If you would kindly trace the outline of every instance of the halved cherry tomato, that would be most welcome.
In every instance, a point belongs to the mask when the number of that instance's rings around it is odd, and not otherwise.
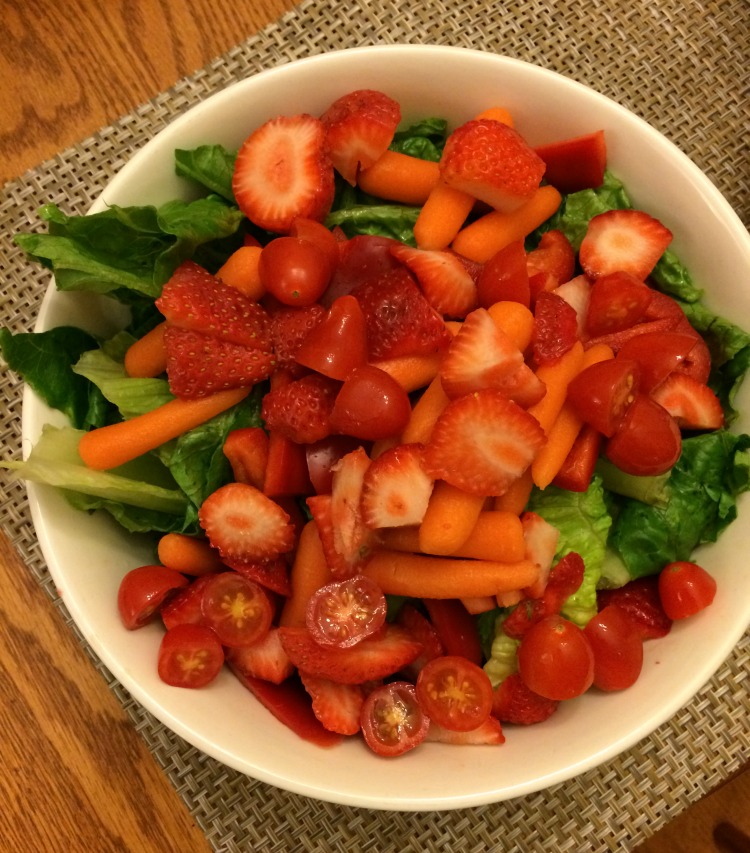
[[[603,438],[600,432],[586,423],[578,435],[562,466],[553,480],[553,485],[574,492],[583,492],[587,490],[591,482],[599,455]]]
[[[477,279],[477,300],[480,307],[488,308],[498,301],[515,301],[529,307],[530,299],[529,278],[523,241],[515,241],[499,251],[485,263]]]
[[[585,625],[584,632],[594,652],[594,685],[605,691],[614,691],[624,689],[635,683],[641,673],[643,661],[643,642],[637,628],[625,611],[613,603],[600,611]]]
[[[679,368],[680,364],[687,360],[696,344],[696,337],[680,332],[672,331],[668,332],[648,332],[637,336],[625,342],[618,352],[617,359],[624,359],[637,362],[640,368],[640,388],[644,393],[648,393],[664,381],[671,372]]]
[[[339,261],[339,248],[337,239],[331,231],[324,225],[316,220],[301,217],[294,220],[288,235],[316,244],[324,253],[330,262],[330,275],[332,275]]]
[[[180,590],[166,600],[160,609],[160,615],[165,627],[169,629],[179,624],[200,624],[202,620],[202,609],[201,609],[203,590],[212,575],[204,575],[194,579],[188,586]]]
[[[452,731],[470,731],[481,725],[491,713],[493,701],[493,689],[489,678],[482,668],[459,656],[449,655],[435,658],[427,663],[420,671],[416,684],[417,697],[422,708],[428,716],[439,725]]]
[[[372,365],[366,364],[353,370],[343,384],[336,398],[330,420],[332,426],[336,431],[367,440],[376,440],[400,434],[411,416],[411,405],[406,391],[386,372]]]
[[[525,633],[518,649],[519,672],[525,684],[534,692],[548,699],[561,700],[571,699],[584,693],[593,684],[594,656],[591,647],[582,629],[573,623],[556,614],[544,618],[535,624]]]
[[[335,300],[323,320],[309,332],[297,352],[295,357],[297,362],[330,378],[340,380],[346,379],[353,369],[362,365],[367,361],[368,354],[365,317],[361,307],[356,298],[350,295],[344,295]]]
[[[683,619],[698,613],[713,602],[717,588],[716,580],[707,571],[697,564],[685,561],[669,563],[659,574],[658,587],[660,599],[667,615],[671,619]]]
[[[616,432],[606,443],[605,454],[610,461],[624,472],[639,476],[650,476],[664,473],[670,469],[679,458],[682,446],[680,430],[672,416],[660,405],[644,394],[638,394],[629,408]]]
[[[272,239],[262,250],[259,261],[258,273],[262,284],[267,292],[284,304],[292,306],[307,306],[317,301],[328,286],[332,271],[328,257],[318,245],[308,240],[290,236],[283,236]]]
[[[311,635],[319,644],[341,648],[351,647],[380,629],[385,622],[386,612],[386,598],[375,582],[368,578],[360,575],[327,584],[317,590],[310,598],[306,613],[306,625]]]
[[[251,645],[261,639],[271,627],[273,612],[268,596],[260,585],[236,572],[224,572],[211,576],[203,589],[202,604],[202,622],[213,630],[222,644],[231,647]]]
[[[376,688],[366,698],[361,711],[361,720],[362,732],[366,743],[376,753],[383,756],[394,756],[402,754],[416,747],[425,739],[429,726],[429,719],[422,709],[417,699],[415,687],[410,683],[403,681],[395,681]]]
[[[423,602],[433,625],[444,647],[447,654],[461,656],[478,665],[482,663],[482,650],[476,623],[461,601],[457,599],[424,599]]]
[[[575,271],[575,252],[570,242],[563,232],[557,229],[551,229],[543,234],[536,248],[528,252],[526,260],[529,277],[541,272],[549,274],[554,277],[557,286],[572,279]]]
[[[324,306],[329,307],[337,297],[350,293],[357,285],[403,265],[391,253],[391,249],[398,242],[390,238],[372,235],[357,235],[338,244],[339,252],[339,260],[328,288],[320,301]]]
[[[623,330],[641,321],[650,302],[653,291],[636,277],[626,272],[622,271],[608,274],[597,279],[591,288],[589,305],[586,320],[586,329],[590,337],[594,337]]]
[[[123,577],[120,583],[117,600],[119,613],[124,626],[130,631],[144,626],[155,618],[161,606],[169,596],[188,585],[189,581],[184,575],[172,569],[158,565],[146,565],[128,571]]]
[[[640,371],[638,362],[619,357],[595,363],[582,370],[568,385],[567,398],[580,418],[609,438],[613,435],[622,421],[638,390]]]
[[[199,688],[208,684],[216,678],[224,663],[224,652],[220,641],[212,630],[202,625],[179,624],[167,630],[162,640],[158,655],[158,672],[161,680],[172,686],[188,688]]]

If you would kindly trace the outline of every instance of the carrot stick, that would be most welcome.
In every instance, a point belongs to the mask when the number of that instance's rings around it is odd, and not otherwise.
[[[525,597],[522,590],[510,590],[512,591],[503,592],[496,595],[496,601],[498,606],[503,607],[511,607],[517,604]]]
[[[429,439],[436,421],[450,400],[444,391],[440,377],[436,376],[413,406],[411,416],[401,436],[403,443],[426,443]]]
[[[359,174],[358,183],[361,189],[370,194],[378,197],[412,205],[423,205],[439,178],[439,168],[436,162],[425,160],[387,149],[374,164]]]
[[[532,479],[530,467],[516,480],[511,485],[506,492],[502,495],[495,497],[493,501],[493,508],[498,511],[510,512],[520,516],[526,507],[534,484]]]
[[[252,299],[257,301],[265,295],[265,289],[261,282],[258,271],[261,248],[257,246],[242,246],[234,252],[217,272],[216,276],[229,286],[233,287]]]
[[[158,542],[157,551],[160,562],[165,566],[187,575],[198,576],[219,571],[226,568],[218,554],[206,540],[178,533],[166,533]]]
[[[479,113],[475,118],[479,120],[484,119],[488,119],[498,121],[510,127],[514,127],[514,121],[510,112],[505,107],[494,106],[496,107],[491,107]]]
[[[484,503],[485,497],[470,494],[443,481],[436,481],[425,514],[419,528],[419,550],[427,554],[440,555],[454,554],[465,542],[475,525]]]
[[[530,346],[534,329],[534,316],[530,309],[519,302],[511,301],[500,301],[490,306],[487,310],[495,324],[503,332],[510,337],[519,349],[523,352]]]
[[[572,406],[565,402],[561,408],[559,413],[549,429],[547,442],[541,449],[531,465],[532,478],[536,486],[543,489],[554,479],[568,455],[583,425],[582,420]],[[596,344],[584,353],[581,370],[591,365],[614,357],[613,351],[606,344]]]
[[[130,346],[125,354],[124,365],[127,376],[135,378],[153,378],[158,376],[166,370],[166,350],[164,344],[164,336],[167,326],[166,320],[159,324]]]
[[[407,393],[417,390],[426,386],[437,376],[441,360],[441,354],[434,354],[403,356],[380,360],[373,363],[377,367],[383,370],[396,380]]]
[[[510,563],[465,559],[457,559],[400,552],[381,549],[375,551],[370,559],[361,569],[363,574],[373,579],[384,593],[414,597],[436,599],[468,598],[492,595],[525,587],[536,579],[539,569],[533,562],[526,560]]]
[[[459,232],[472,209],[476,200],[466,192],[447,186],[441,180],[431,191],[424,203],[414,226],[414,234],[418,248],[429,250],[442,250],[449,246]]]
[[[475,615],[492,610],[496,607],[496,597],[490,596],[482,596],[480,597],[465,597],[460,600],[469,614]]]
[[[306,612],[308,603],[313,593],[331,580],[331,573],[325,558],[316,523],[310,520],[302,530],[290,574],[291,593],[285,602],[281,612],[279,624],[283,626],[303,627],[306,622]]]
[[[544,397],[537,403],[532,406],[527,410],[539,421],[547,436],[565,401],[568,385],[580,370],[583,363],[584,353],[583,347],[580,341],[576,341],[572,348],[554,361],[540,365],[536,372],[538,378],[544,382],[547,390]]]
[[[516,210],[509,213],[493,211],[481,217],[465,227],[459,232],[452,244],[452,248],[459,254],[481,264],[487,261],[501,249],[513,242],[524,238],[553,214],[559,207],[561,200],[561,194],[551,185],[540,186],[532,198]]]
[[[239,402],[247,396],[249,389],[243,388],[219,392],[210,396],[196,399],[174,399],[148,412],[125,421],[95,429],[82,435],[79,444],[79,453],[85,465],[96,470],[111,469],[132,460],[207,421]]]

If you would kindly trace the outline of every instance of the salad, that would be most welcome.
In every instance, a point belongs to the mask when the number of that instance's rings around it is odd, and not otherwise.
[[[498,106],[455,129],[432,117],[402,129],[399,105],[385,94],[366,90],[344,95],[321,116],[280,116],[254,130],[237,153],[213,145],[175,153],[176,172],[207,191],[196,201],[109,210],[72,218],[51,204],[40,211],[49,233],[17,236],[28,256],[53,270],[58,288],[103,293],[129,307],[129,325],[107,341],[67,325],[37,334],[0,333],[3,357],[47,403],[68,415],[70,427],[47,427],[27,460],[7,464],[18,476],[59,487],[75,508],[107,512],[127,530],[154,536],[154,562],[124,574],[116,605],[129,630],[160,618],[166,630],[156,660],[161,679],[178,687],[206,687],[226,664],[263,704],[301,736],[326,746],[359,732],[378,755],[399,755],[425,741],[502,744],[505,726],[538,724],[587,690],[625,690],[640,674],[644,644],[712,602],[716,581],[690,558],[698,545],[715,540],[736,515],[736,497],[749,487],[750,438],[730,432],[734,397],[750,360],[748,333],[707,311],[688,273],[669,249],[672,235],[664,224],[632,206],[624,186],[607,169],[603,131],[532,149]]]

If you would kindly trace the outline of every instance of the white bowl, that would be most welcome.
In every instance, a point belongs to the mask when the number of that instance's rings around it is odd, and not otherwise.
[[[634,687],[615,695],[592,693],[565,704],[547,723],[531,727],[507,727],[507,743],[501,747],[463,747],[429,744],[395,760],[375,757],[358,738],[326,751],[301,740],[281,725],[226,671],[206,690],[188,691],[167,687],[157,677],[155,659],[162,628],[156,624],[131,634],[121,626],[116,609],[117,584],[125,571],[150,559],[149,548],[102,517],[77,513],[49,488],[29,486],[34,523],[51,573],[76,623],[97,654],[132,695],[166,725],[196,747],[237,770],[283,789],[335,803],[390,810],[436,810],[479,805],[529,794],[593,768],[641,740],[685,705],[719,668],[745,630],[750,613],[750,573],[739,556],[745,552],[748,505],[741,500],[740,518],[715,545],[703,549],[699,558],[718,579],[718,594],[712,607],[683,624],[676,624],[668,638],[647,643],[643,675]],[[231,86],[192,109],[160,133],[121,170],[94,206],[158,203],[188,194],[186,183],[174,176],[172,150],[215,141],[234,148],[261,122],[280,113],[321,113],[336,97],[360,87],[381,89],[400,101],[405,120],[444,115],[454,126],[493,104],[508,107],[531,145],[605,129],[611,170],[625,182],[635,204],[663,220],[675,233],[673,248],[691,271],[710,307],[750,329],[750,237],[733,211],[713,185],[678,149],[647,124],[607,98],[564,77],[520,61],[476,51],[434,46],[381,46],[336,52],[276,67]],[[68,321],[99,329],[109,321],[97,302],[75,295],[49,292],[41,309],[38,331]],[[53,415],[28,391],[24,400],[23,438],[26,450]],[[738,429],[749,430],[747,395]]]

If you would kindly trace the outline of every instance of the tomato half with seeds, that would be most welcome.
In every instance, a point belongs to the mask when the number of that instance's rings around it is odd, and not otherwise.
[[[273,610],[267,594],[260,585],[236,572],[224,572],[209,577],[203,589],[201,606],[203,623],[214,631],[222,644],[231,647],[247,646],[257,642],[265,636],[270,628],[273,616]]]
[[[615,691],[625,689],[636,682],[642,670],[643,658],[643,641],[635,624],[625,611],[616,605],[612,604],[605,607],[589,620],[583,630],[592,648],[594,656],[594,685],[604,691]]]
[[[199,688],[208,684],[216,678],[224,663],[224,652],[221,643],[213,631],[205,626],[190,624],[180,624],[168,629],[162,640],[158,655],[158,672],[162,681],[172,686],[187,688]]]
[[[603,276],[596,280],[591,288],[589,305],[586,320],[586,329],[590,337],[608,334],[626,329],[641,321],[650,302],[653,291],[635,276],[624,271],[618,271]]]
[[[639,365],[634,361],[617,357],[593,364],[581,371],[570,383],[568,387],[567,398],[580,418],[606,436],[611,437],[623,419],[637,392],[639,380]]]
[[[529,307],[530,303],[529,278],[525,251],[523,241],[515,241],[493,255],[483,266],[477,280],[477,298],[479,306],[487,308],[499,301],[515,301]]]
[[[663,608],[670,619],[682,619],[694,615],[707,607],[713,602],[717,588],[716,580],[700,565],[686,561],[679,561],[668,564],[659,574],[658,585],[659,595]]]
[[[649,332],[639,335],[624,343],[618,352],[617,359],[625,359],[637,362],[640,368],[640,387],[646,394],[657,387],[673,371],[679,369],[680,365],[688,359],[697,342],[696,336],[672,330],[671,332]]]
[[[459,656],[441,656],[427,662],[420,672],[416,684],[417,699],[429,718],[441,726],[452,731],[471,731],[481,725],[491,713],[493,701],[493,690],[489,678],[482,668]]]
[[[558,615],[550,615],[537,622],[525,633],[518,649],[519,674],[530,690],[548,699],[561,700],[572,699],[586,692],[593,682],[594,672],[594,656],[591,646],[582,629],[568,620]]]
[[[124,575],[120,583],[117,601],[119,613],[124,626],[129,630],[137,629],[149,623],[156,616],[164,602],[179,590],[188,586],[187,578],[175,570],[159,565],[146,565],[131,570]]]
[[[404,681],[395,681],[376,688],[368,696],[363,704],[360,718],[363,736],[368,746],[377,754],[383,756],[397,756],[414,748],[424,741],[429,728],[429,719],[419,704],[414,685]]]
[[[680,430],[674,418],[661,406],[645,394],[637,394],[614,435],[608,440],[605,449],[605,454],[610,461],[624,472],[639,476],[652,476],[664,473],[673,467],[680,455],[682,446]]]
[[[349,648],[379,630],[384,625],[386,614],[386,598],[375,582],[364,576],[356,576],[324,585],[311,596],[306,613],[306,625],[311,635],[319,644],[341,648]]]

